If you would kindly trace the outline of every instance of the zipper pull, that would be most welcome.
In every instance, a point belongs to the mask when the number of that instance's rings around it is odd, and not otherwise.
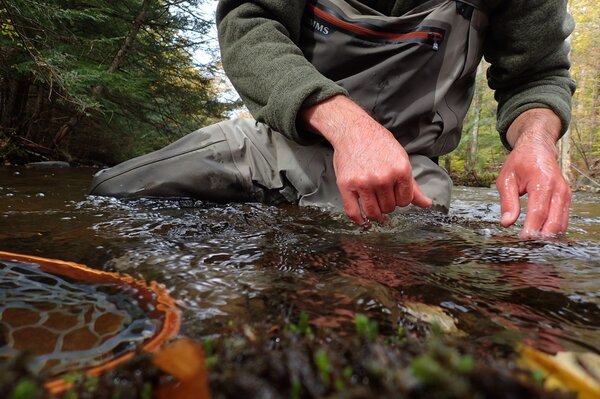
[[[432,50],[434,51],[438,51],[439,49],[439,44],[441,40],[441,35],[438,33],[430,32],[428,35],[428,39],[431,41],[432,45]]]

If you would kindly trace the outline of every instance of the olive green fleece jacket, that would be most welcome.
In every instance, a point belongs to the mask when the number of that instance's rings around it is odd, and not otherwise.
[[[344,89],[322,75],[306,60],[298,46],[305,0],[220,0],[217,9],[217,23],[223,64],[225,71],[244,102],[255,118],[300,143],[312,143],[316,137],[298,129],[296,121],[299,110],[338,94],[348,94]],[[508,127],[519,114],[529,109],[539,107],[552,109],[561,119],[563,134],[570,122],[571,100],[575,85],[569,74],[568,44],[565,40],[574,28],[573,20],[566,10],[566,0],[486,0],[487,5],[490,10],[490,23],[484,46],[484,58],[492,64],[488,71],[488,84],[495,92],[495,97],[498,102],[497,128],[504,143],[508,148],[505,138]],[[366,5],[388,16],[400,16],[427,0],[358,0]]]

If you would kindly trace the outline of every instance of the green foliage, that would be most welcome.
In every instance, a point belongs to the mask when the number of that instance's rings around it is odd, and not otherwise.
[[[468,373],[474,370],[475,362],[475,358],[471,355],[465,355],[454,359],[455,363],[453,365],[456,369],[458,371],[462,373]]]
[[[6,8],[0,7],[0,36],[3,36],[14,42],[18,40],[18,35],[10,18],[8,17]]]
[[[19,380],[10,395],[10,399],[31,399],[35,397],[38,389],[36,382],[32,380],[27,378],[22,378],[24,379]]]
[[[314,361],[320,376],[321,380],[325,386],[330,386],[331,382],[330,374],[332,369],[331,363],[329,357],[324,349],[320,349],[315,352],[314,357]]]
[[[413,359],[410,366],[412,374],[423,384],[427,386],[446,386],[451,389],[447,392],[449,397],[464,397],[469,388],[469,382],[467,376],[475,371],[475,358],[471,355],[462,355],[456,348],[449,346],[442,341],[440,333],[434,333],[428,340],[428,350]]]
[[[545,373],[541,370],[540,369],[536,369],[531,372],[531,379],[537,383],[537,384],[542,385],[546,378],[546,377]]]
[[[9,140],[20,145],[34,143],[37,150],[44,149],[51,151],[43,155],[54,157],[70,153],[84,160],[106,163],[114,163],[165,144],[193,130],[222,119],[233,106],[219,100],[213,63],[196,67],[191,55],[206,42],[203,37],[212,23],[197,16],[196,9],[204,0],[174,0],[167,3],[147,0],[101,0],[90,2],[83,0],[0,0],[0,105],[0,154],[3,150],[2,142]],[[65,123],[73,117],[77,118],[71,126]],[[193,31],[194,36],[183,34]]]
[[[493,96],[493,91],[487,87],[485,72],[490,65],[484,62],[478,71],[473,103],[468,112],[463,125],[463,132],[461,141],[457,149],[451,153],[442,157],[441,164],[449,170],[456,184],[462,185],[489,186],[495,179],[497,173],[506,155],[506,151],[501,143],[495,125],[497,104]]]
[[[300,382],[297,378],[294,378],[292,383],[291,390],[291,398],[294,399],[300,399],[302,394],[302,386]]]
[[[589,174],[591,172],[600,173],[598,169],[593,170],[594,162],[600,159],[600,108],[598,104],[600,93],[600,44],[597,39],[597,33],[600,29],[600,7],[597,1],[591,0],[571,0],[569,5],[571,12],[577,24],[571,40],[572,48],[571,56],[572,62],[572,73],[577,83],[577,90],[573,99],[573,114],[571,128],[572,157],[575,163]]]
[[[307,337],[312,337],[312,330],[309,324],[309,318],[308,314],[304,311],[302,311],[299,316],[298,324],[290,323],[286,324],[286,328],[290,333],[300,334]]]
[[[571,145],[570,157],[574,167],[572,171],[577,175],[579,169],[592,176],[600,177],[600,140],[597,136],[600,132],[600,108],[598,104],[600,89],[600,43],[597,39],[597,33],[600,29],[600,7],[596,0],[570,0],[569,9],[576,22],[576,26],[571,38],[571,73],[577,84],[577,90],[573,98],[573,110],[569,136],[562,140],[569,140]],[[463,137],[459,146],[453,153],[442,157],[441,164],[451,171],[452,177],[458,184],[487,186],[495,180],[495,176],[506,156],[506,152],[500,142],[495,127],[496,102],[493,98],[493,93],[487,86],[485,76],[485,68],[481,68],[478,74],[474,101],[463,126]],[[473,134],[476,124],[479,129],[474,160],[471,149],[473,144]],[[479,96],[482,104],[476,103]]]
[[[373,342],[377,336],[378,332],[377,322],[369,320],[367,316],[361,314],[357,314],[355,318],[355,325],[356,333],[358,337],[365,340],[369,342]]]
[[[209,338],[208,338],[203,341],[203,347],[205,359],[205,364],[208,369],[212,368],[216,365],[218,361],[218,357],[215,353],[214,347],[214,343],[213,339]]]

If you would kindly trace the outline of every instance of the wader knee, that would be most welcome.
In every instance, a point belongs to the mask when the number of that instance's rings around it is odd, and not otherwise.
[[[177,141],[157,151],[129,160],[111,168],[100,171],[94,176],[90,194],[95,195],[121,197],[189,197],[219,202],[234,201],[250,201],[261,200],[264,194],[260,188],[253,185],[251,177],[248,173],[241,173],[233,159],[241,154],[232,152],[222,129],[216,124],[189,134]]]
[[[447,213],[449,210],[451,198],[451,193],[453,185],[452,181],[447,172],[431,159],[425,156],[419,155],[410,155],[409,157],[413,172],[413,176],[425,195],[434,201],[431,209]]]

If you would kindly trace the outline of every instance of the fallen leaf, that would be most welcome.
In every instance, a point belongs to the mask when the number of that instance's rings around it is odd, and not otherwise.
[[[153,359],[153,363],[164,372],[171,375],[177,379],[176,382],[160,387],[156,395],[157,399],[211,399],[207,372],[205,366],[204,353],[200,344],[188,339],[181,339],[171,343],[156,353]]]
[[[557,389],[568,390],[577,392],[578,399],[596,399],[600,398],[600,356],[590,353],[560,352],[553,356],[539,351],[533,348],[527,346],[523,346],[517,349],[521,353],[520,364],[533,371],[539,370],[543,372],[546,377],[544,388],[551,390]]]

